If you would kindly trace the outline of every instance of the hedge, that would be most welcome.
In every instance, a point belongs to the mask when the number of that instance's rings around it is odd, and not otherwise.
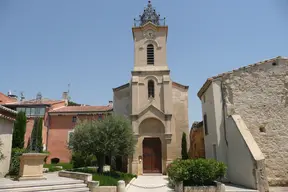
[[[169,179],[172,183],[173,184],[183,181],[184,186],[201,186],[206,185],[206,186],[215,184],[214,181],[218,179],[223,178],[226,172],[227,168],[225,164],[212,159],[190,159],[186,160],[176,160],[170,164],[167,168],[167,171]]]

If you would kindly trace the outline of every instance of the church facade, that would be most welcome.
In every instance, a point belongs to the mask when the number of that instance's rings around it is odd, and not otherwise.
[[[135,24],[132,30],[134,42],[134,67],[131,73],[131,78],[130,82],[119,87],[113,89],[113,107],[114,113],[124,115],[130,118],[134,134],[137,139],[134,155],[128,158],[128,172],[138,175],[148,173],[165,173],[167,165],[177,158],[181,156],[181,141],[182,133],[185,132],[187,136],[189,131],[188,108],[188,87],[172,81],[170,76],[170,72],[166,58],[166,46],[168,31],[168,26],[165,25],[165,20],[160,19],[160,15],[156,14],[155,10],[149,2],[140,18],[139,22],[135,20]]]

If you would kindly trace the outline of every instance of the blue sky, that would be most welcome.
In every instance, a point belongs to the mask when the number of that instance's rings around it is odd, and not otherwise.
[[[70,91],[73,101],[93,105],[105,105],[113,98],[112,93],[113,88],[128,82],[133,65],[133,42],[131,28],[133,24],[133,19],[143,12],[148,0],[102,0],[60,0],[0,0],[0,58],[1,72],[0,91],[6,93],[10,90],[19,95],[22,90],[28,99],[34,98],[39,90],[45,98],[61,99],[62,91],[66,91],[69,83],[71,84]],[[179,1],[155,0],[151,3],[161,15],[166,17],[169,28],[167,48],[168,62],[171,72],[171,76],[174,81],[190,86],[189,93],[189,114],[190,126],[194,120],[201,120],[201,108],[200,101],[196,95],[198,91],[208,77],[266,59],[278,56],[288,56],[288,14],[287,10],[288,4],[283,0],[244,0],[238,1],[224,0],[220,1],[210,0],[183,0]]]

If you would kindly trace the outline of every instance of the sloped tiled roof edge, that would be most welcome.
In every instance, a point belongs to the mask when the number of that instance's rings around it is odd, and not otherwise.
[[[231,74],[235,72],[237,72],[244,69],[250,68],[255,66],[264,64],[269,62],[276,61],[279,59],[288,59],[287,57],[286,57],[279,56],[274,58],[261,61],[256,63],[241,67],[237,69],[223,73],[220,74],[209,78],[206,81],[200,89],[197,94],[197,95],[201,100],[201,97],[205,92],[213,81],[217,79],[219,79],[226,75]]]
[[[0,104],[0,109],[1,109],[8,112],[15,114],[19,113],[18,112],[8,108],[1,105]]]
[[[172,86],[174,86],[182,88],[187,90],[188,88],[189,90],[189,86],[183,85],[174,81],[172,81]],[[113,92],[123,89],[129,87],[130,83],[127,83],[125,84],[115,88],[113,88]]]

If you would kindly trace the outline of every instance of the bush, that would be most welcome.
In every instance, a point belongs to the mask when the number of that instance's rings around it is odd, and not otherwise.
[[[61,169],[55,167],[58,166],[62,166],[63,168],[63,170],[71,170],[73,167],[73,165],[69,163],[59,163],[57,164],[44,164],[44,166],[42,167],[47,168],[49,169],[49,173],[50,172],[60,171]]]
[[[73,152],[71,162],[72,163],[74,168],[77,168],[91,166],[96,166],[97,164],[97,160],[95,156],[93,155],[86,155],[80,152]]]
[[[168,173],[169,180],[174,184],[183,181],[184,186],[189,186],[210,185],[214,185],[214,181],[216,180],[224,177],[227,168],[225,164],[212,159],[190,159],[188,160],[176,160],[172,163],[169,166],[167,171]]]
[[[93,180],[98,181],[100,181],[100,186],[117,186],[117,182],[120,180],[124,180],[127,185],[133,177],[137,177],[137,176],[132,174],[115,171],[100,173],[99,175],[95,169],[87,168],[83,168],[79,169],[73,169],[68,171],[79,172],[88,173],[93,174]]]
[[[51,164],[58,164],[60,161],[60,159],[58,158],[52,158],[51,160]]]
[[[17,175],[19,174],[20,164],[20,156],[27,151],[26,150],[26,149],[13,148],[12,150],[10,163],[10,167],[9,174],[12,175]]]

